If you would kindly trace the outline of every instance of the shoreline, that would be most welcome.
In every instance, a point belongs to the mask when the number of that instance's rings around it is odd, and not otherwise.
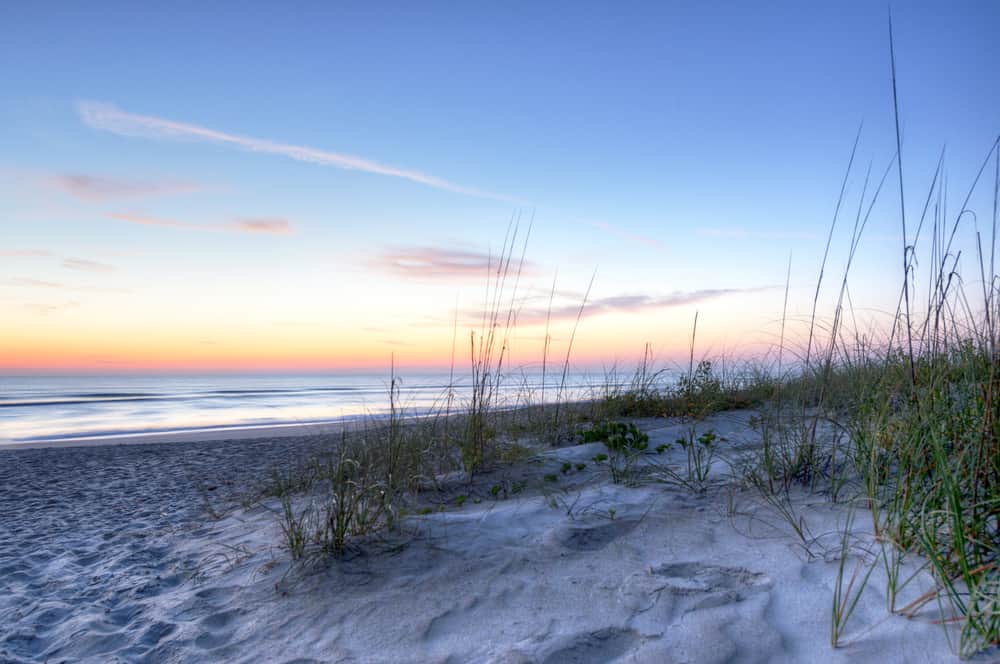
[[[327,420],[311,422],[283,422],[271,424],[239,424],[150,431],[134,430],[117,433],[103,432],[94,434],[58,435],[21,439],[0,439],[0,451],[53,448],[99,447],[118,445],[144,445],[178,443],[202,443],[215,441],[252,440],[303,437],[323,437],[357,430],[369,424],[380,426],[389,420],[389,413],[372,413],[361,415],[351,415]],[[525,405],[497,406],[494,411],[507,413],[526,412],[555,407],[555,403]],[[404,412],[401,416],[406,426],[424,419],[440,416],[432,412]],[[591,400],[572,400],[563,402],[558,406],[568,409],[595,403]],[[445,416],[453,418],[461,418],[468,412],[463,408],[457,407]]]
[[[201,443],[229,441],[313,437],[340,433],[352,423],[356,423],[356,418],[319,423],[258,425],[241,425],[162,431],[140,432],[128,432],[117,434],[104,434],[20,440],[0,440],[0,451],[32,449],[98,447],[124,445],[146,445],[180,443]]]
[[[392,405],[386,387],[373,375],[300,379],[295,375],[230,377],[215,384],[205,377],[179,375],[164,383],[142,375],[119,379],[113,376],[96,377],[94,386],[82,382],[84,377],[54,377],[51,381],[20,379],[0,389],[0,447],[134,443],[149,441],[188,441],[235,435],[241,438],[306,433],[312,430],[337,430],[343,422],[386,418]],[[469,385],[439,383],[417,374],[413,383],[400,387],[395,404],[408,418],[421,417],[468,400]],[[539,393],[551,397],[558,393],[558,384],[546,391],[534,383],[522,384],[513,373],[506,379],[499,400],[518,408]],[[593,380],[582,374],[574,376],[571,393],[584,400],[594,393]]]

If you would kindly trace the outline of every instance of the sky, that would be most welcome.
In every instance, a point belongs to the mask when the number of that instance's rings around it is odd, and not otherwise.
[[[860,136],[829,254],[819,316],[830,316],[847,256],[854,217],[896,154],[887,5],[875,2],[439,3],[72,3],[3,2],[0,13],[0,372],[327,371],[468,365],[471,336],[481,332],[505,239],[514,236],[513,270],[502,284],[502,322],[512,309],[511,363],[537,367],[549,335],[549,358],[592,367],[634,362],[648,342],[664,362],[686,358],[697,311],[697,354],[772,355],[778,343],[788,283],[787,338],[794,343],[809,316],[828,233],[856,136]],[[902,143],[903,191],[913,227],[944,148],[947,215],[954,216],[1000,130],[1000,3],[984,2],[899,2],[892,7]],[[873,209],[848,277],[854,321],[895,309],[901,283],[902,239],[898,172],[893,168]],[[993,174],[969,199],[978,212],[961,226],[989,228]]]

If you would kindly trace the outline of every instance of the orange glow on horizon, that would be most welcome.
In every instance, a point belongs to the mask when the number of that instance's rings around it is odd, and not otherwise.
[[[401,370],[449,370],[453,360],[456,371],[466,371],[471,362],[470,329],[435,327],[402,329],[397,336],[388,331],[302,330],[276,329],[259,326],[239,331],[160,329],[156,335],[138,326],[113,328],[40,329],[0,332],[0,373],[109,372],[268,372],[387,371],[392,363]],[[550,328],[551,344],[546,362],[549,367],[561,367],[565,361],[569,342],[572,336],[571,367],[616,367],[627,372],[641,360],[646,343],[651,343],[655,362],[662,366],[688,362],[694,310],[688,311],[661,311],[648,316],[601,315],[583,319],[574,337],[572,323],[561,323]],[[695,343],[696,357],[764,355],[777,345],[777,335],[766,325],[750,325],[717,311],[702,311]],[[532,325],[512,330],[505,353],[505,367],[541,368],[545,327]],[[792,334],[785,341],[793,345]]]

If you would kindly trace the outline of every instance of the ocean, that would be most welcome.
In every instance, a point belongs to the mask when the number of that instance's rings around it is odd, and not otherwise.
[[[385,415],[389,409],[389,376],[385,374],[318,374],[128,375],[0,376],[0,443],[26,443],[50,440],[99,438],[128,435],[217,430],[222,434],[226,429],[283,425],[315,425]],[[425,414],[445,405],[450,390],[457,408],[468,402],[470,377],[457,377],[449,391],[449,373],[403,373],[399,378],[399,404],[411,415]],[[553,400],[559,389],[560,375],[549,375],[543,392],[541,377],[519,373],[502,381],[501,404],[511,406],[522,404],[527,394],[533,403]],[[604,383],[604,377],[576,373],[568,378],[562,395],[566,399],[588,398]]]

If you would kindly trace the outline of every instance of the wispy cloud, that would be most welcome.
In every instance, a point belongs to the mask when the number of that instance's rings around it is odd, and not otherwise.
[[[11,278],[4,281],[5,284],[15,286],[23,286],[37,288],[51,288],[56,289],[65,287],[60,283],[30,278]]]
[[[218,230],[211,227],[192,223],[148,216],[148,215],[129,213],[112,213],[107,216],[113,219],[135,224],[176,228],[205,231]]]
[[[706,289],[691,291],[680,291],[664,295],[641,294],[637,295],[620,295],[594,299],[587,302],[583,311],[584,318],[611,313],[635,313],[652,309],[660,309],[695,304],[727,296],[752,294],[775,289],[776,285],[747,288]],[[518,314],[518,322],[525,325],[544,323],[548,316],[551,321],[575,319],[580,311],[580,302],[553,307],[551,311],[546,308],[535,307],[522,309]]]
[[[407,341],[395,339],[381,339],[377,341],[381,344],[390,346],[395,347],[412,347],[416,345],[412,343]]]
[[[109,217],[116,220],[135,224],[192,230],[206,232],[236,232],[278,235],[289,235],[292,231],[292,225],[287,219],[279,218],[237,218],[229,222],[213,224],[200,224],[133,213],[110,213]]]
[[[32,249],[28,250],[12,250],[0,251],[0,257],[37,257],[54,259],[60,262],[63,268],[80,271],[99,273],[108,273],[113,272],[117,269],[112,265],[93,260],[75,257],[65,257],[47,250]],[[11,285],[38,287],[65,288],[76,290],[90,290],[106,292],[121,292],[116,289],[71,287],[55,282],[41,280],[30,278],[23,278],[17,277],[8,279],[4,283]]]
[[[233,221],[233,226],[238,230],[251,233],[259,233],[281,235],[288,235],[291,231],[291,226],[288,220],[279,218],[241,218]]]
[[[13,277],[0,282],[3,285],[17,287],[23,287],[33,289],[37,288],[46,289],[80,292],[99,293],[127,293],[132,291],[123,288],[105,287],[77,286],[69,285],[64,283],[23,277]]]
[[[162,139],[167,140],[190,140],[227,145],[250,151],[284,156],[299,161],[399,178],[435,188],[467,195],[511,202],[510,197],[460,185],[441,178],[418,171],[392,166],[362,157],[305,146],[286,144],[269,140],[238,135],[158,117],[129,113],[112,104],[93,101],[78,101],[76,105],[81,120],[90,127],[124,136]]]
[[[630,232],[619,227],[602,221],[588,221],[583,223],[588,226],[595,228],[635,243],[640,244],[662,251],[667,251],[667,246],[662,242],[649,236]]]
[[[61,262],[64,268],[82,271],[95,272],[112,272],[116,269],[113,266],[95,261],[85,259],[73,258],[66,258]]]
[[[814,233],[790,231],[751,230],[740,228],[702,228],[697,231],[699,235],[716,238],[743,239],[786,240],[814,240],[819,237]]]
[[[427,279],[475,278],[481,279],[498,267],[499,256],[475,251],[428,247],[402,247],[388,250],[374,261],[376,267],[407,277]],[[521,267],[522,274],[536,272],[536,266],[526,260]],[[511,270],[517,269],[516,265],[519,261],[515,259],[511,261]]]
[[[43,316],[47,315],[79,306],[79,302],[73,301],[67,301],[55,304],[49,303],[28,303],[21,305],[23,309],[36,315]]]
[[[43,180],[50,186],[80,200],[91,202],[102,202],[115,199],[170,195],[198,191],[201,187],[191,182],[165,180],[157,182],[73,173],[46,176]]]
[[[44,250],[5,250],[0,252],[0,257],[46,257],[53,256],[51,252]]]

